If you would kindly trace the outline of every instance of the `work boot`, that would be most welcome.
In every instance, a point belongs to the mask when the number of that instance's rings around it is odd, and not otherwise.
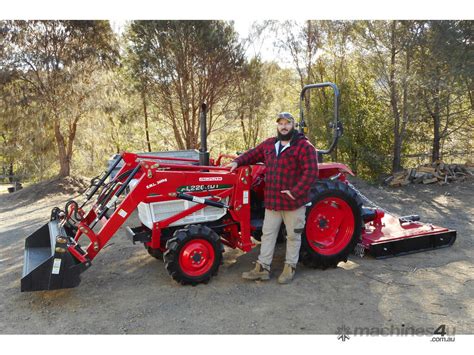
[[[261,264],[257,262],[255,268],[248,272],[246,272],[242,273],[242,278],[248,280],[269,280],[270,278],[270,274],[269,270],[265,269]]]
[[[287,284],[291,282],[294,277],[296,268],[286,263],[285,264],[283,271],[279,277],[278,278],[278,283],[283,284]]]

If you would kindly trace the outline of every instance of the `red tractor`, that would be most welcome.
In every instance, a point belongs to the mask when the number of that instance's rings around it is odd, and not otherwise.
[[[241,166],[232,173],[220,164],[224,156],[210,162],[206,144],[206,107],[203,103],[201,114],[201,148],[195,157],[184,158],[179,153],[172,156],[166,153],[140,154],[123,152],[102,175],[92,180],[90,188],[85,192],[85,201],[80,205],[75,201],[68,201],[63,211],[57,207],[52,210],[50,221],[27,238],[25,242],[23,275],[21,281],[21,291],[47,290],[74,287],[80,283],[80,274],[91,266],[91,262],[136,209],[142,225],[125,228],[133,242],[141,242],[152,256],[163,259],[167,270],[173,279],[183,284],[207,283],[218,272],[225,246],[249,252],[255,244],[251,238],[260,239],[264,209],[265,165]],[[302,103],[307,89],[330,87],[334,90],[334,139],[329,149],[318,151],[319,169],[317,182],[308,188],[311,192],[311,202],[307,205],[306,224],[303,234],[300,259],[303,264],[315,268],[336,267],[339,262],[345,262],[352,252],[362,255],[366,252],[380,258],[450,246],[456,239],[456,231],[419,222],[418,216],[395,217],[378,208],[363,207],[368,200],[350,184],[346,177],[353,174],[349,168],[339,163],[321,163],[321,157],[334,149],[342,132],[342,125],[338,118],[339,94],[337,86],[331,83],[305,85],[300,96],[300,115],[299,130],[305,131],[305,123]]]

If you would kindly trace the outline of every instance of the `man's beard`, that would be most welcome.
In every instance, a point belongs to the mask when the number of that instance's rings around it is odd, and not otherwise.
[[[293,128],[291,128],[288,133],[284,134],[280,133],[281,132],[277,130],[277,136],[278,140],[283,141],[290,141],[293,136],[295,132],[295,129]]]

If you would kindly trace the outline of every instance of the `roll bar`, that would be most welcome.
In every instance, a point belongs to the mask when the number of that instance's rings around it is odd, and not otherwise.
[[[340,95],[339,90],[336,84],[329,82],[325,82],[323,83],[309,84],[304,86],[301,92],[299,105],[300,107],[300,114],[299,131],[303,133],[305,132],[306,124],[304,118],[304,109],[303,100],[305,96],[306,91],[312,89],[316,88],[320,88],[331,87],[334,93],[334,121],[331,125],[334,130],[333,140],[329,148],[325,150],[318,150],[318,154],[328,154],[332,152],[336,146],[340,136],[342,136],[343,132],[343,128],[342,123],[339,119],[339,99]]]

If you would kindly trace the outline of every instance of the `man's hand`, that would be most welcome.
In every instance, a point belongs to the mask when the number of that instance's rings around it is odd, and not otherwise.
[[[290,190],[282,190],[281,193],[285,193],[286,194],[293,200],[295,200],[294,196],[291,194]]]
[[[235,162],[232,162],[228,164],[224,167],[226,168],[230,168],[230,172],[233,172],[238,166],[239,165]]]

